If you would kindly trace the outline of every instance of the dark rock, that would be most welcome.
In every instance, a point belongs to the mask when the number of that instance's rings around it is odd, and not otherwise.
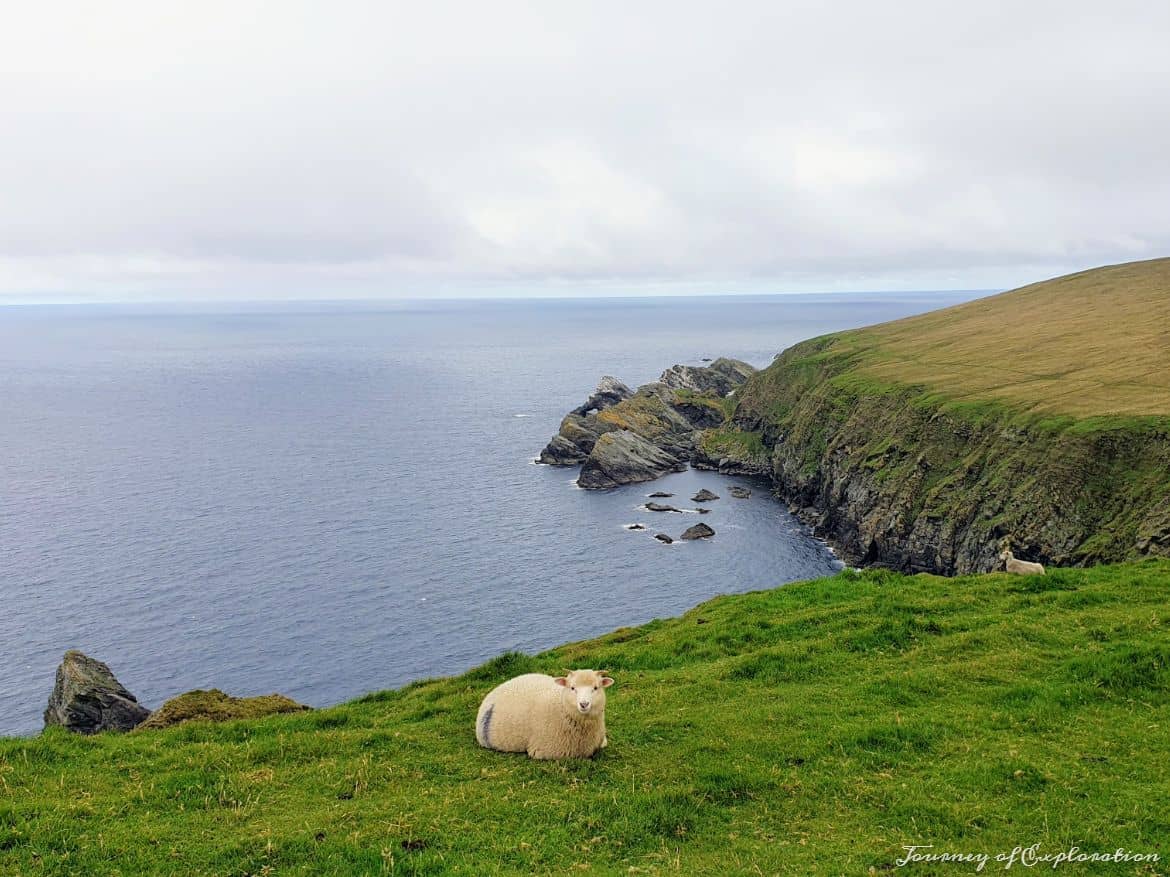
[[[712,537],[716,533],[711,527],[704,523],[698,523],[684,531],[680,538],[684,540],[693,540]]]
[[[119,683],[108,666],[75,650],[66,651],[56,674],[56,682],[44,714],[45,726],[58,725],[80,734],[93,734],[105,731],[126,732],[139,725],[150,715],[150,711],[139,704],[134,696]]]
[[[732,486],[729,491],[733,498],[744,499],[751,497],[751,490],[747,488],[739,486]]]
[[[709,514],[711,510],[708,508],[700,507],[693,510],[699,514]]]
[[[718,397],[713,394],[686,397],[676,396],[670,403],[672,408],[684,417],[694,430],[703,430],[719,427],[724,423],[725,413]]]
[[[644,525],[640,523],[635,523],[626,526],[626,529],[631,531],[642,530],[646,529]]]
[[[714,456],[705,451],[698,442],[690,460],[692,467],[696,469],[716,471],[724,474],[736,476],[747,476],[768,477],[772,476],[772,466],[767,454],[745,459],[737,459],[725,456]]]
[[[660,504],[652,502],[649,502],[644,505],[645,510],[659,512],[676,512],[681,513],[681,510],[672,506]]]
[[[311,708],[279,694],[242,698],[232,697],[217,689],[191,691],[169,700],[136,727],[137,731],[165,728],[189,721],[204,721],[217,722],[256,718],[276,714],[305,711]]]
[[[673,493],[659,491],[647,495],[651,498],[668,498],[673,497]]]
[[[718,500],[720,497],[709,490],[705,488],[703,488],[692,497],[692,501],[697,502],[708,502]]]
[[[620,485],[652,480],[666,473],[685,469],[685,462],[633,432],[624,430],[617,432],[608,432],[599,437],[583,466],[577,481],[578,486],[588,489],[608,488]]]
[[[674,540],[668,535],[664,533],[657,533],[654,538],[658,540],[667,544],[672,544]]]
[[[708,357],[704,357],[700,359],[703,362],[712,362],[712,358]]]
[[[580,406],[571,413],[583,416],[595,413],[615,405],[633,395],[629,387],[614,376],[603,376],[593,394]]]

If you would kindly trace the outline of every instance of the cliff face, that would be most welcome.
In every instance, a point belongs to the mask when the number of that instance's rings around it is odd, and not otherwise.
[[[1156,379],[1090,384],[1081,377],[1089,369],[1106,370],[1112,353],[1135,375],[1156,374],[1157,360],[1169,358],[1165,340],[1155,338],[1138,351],[1151,362],[1135,362],[1133,349],[1110,350],[1101,340],[1120,330],[1105,317],[1082,319],[1079,334],[1053,301],[1054,312],[1066,321],[1066,332],[1055,342],[1033,323],[1034,343],[1051,362],[1063,358],[1084,364],[1075,377],[1051,370],[1041,375],[1048,389],[1030,406],[1018,362],[1003,357],[998,337],[970,337],[970,315],[1008,322],[1019,300],[1034,308],[1045,289],[1032,288],[886,326],[822,337],[791,347],[743,386],[731,426],[707,432],[698,444],[709,459],[722,455],[725,467],[766,465],[779,493],[855,563],[951,574],[995,569],[998,546],[1006,539],[1017,556],[1065,567],[1170,554],[1170,417],[1165,414],[1170,388],[1159,388]],[[899,381],[901,363],[889,339],[912,337],[922,350],[907,358],[915,382]],[[1159,317],[1170,302],[1170,283],[1161,282],[1142,293],[1148,314]],[[958,367],[942,360],[953,354],[954,338],[971,347]],[[1170,261],[1143,264],[1165,279]],[[1062,389],[1075,394],[1061,402]]]

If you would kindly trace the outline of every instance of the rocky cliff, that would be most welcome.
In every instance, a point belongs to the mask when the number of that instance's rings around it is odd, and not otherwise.
[[[584,488],[603,488],[651,480],[669,472],[680,470],[695,456],[700,431],[723,424],[734,405],[733,394],[756,370],[747,363],[723,357],[706,366],[676,365],[664,371],[658,381],[641,386],[634,393],[614,378],[606,376],[588,400],[565,416],[558,432],[540,454],[539,462],[561,466],[582,465],[578,485]]]
[[[856,563],[949,574],[992,570],[1000,544],[1009,543],[1017,556],[1058,566],[1083,565],[1170,554],[1170,375],[1170,259],[1091,271],[892,324],[816,338],[789,349],[744,385],[729,424],[700,437],[701,457],[771,474],[778,494]]]

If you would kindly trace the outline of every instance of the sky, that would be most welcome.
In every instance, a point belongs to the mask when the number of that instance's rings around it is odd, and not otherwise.
[[[1006,288],[1100,264],[1170,255],[1170,3],[1159,2],[752,2],[549,2],[250,2],[20,2],[0,1],[0,302],[122,300],[612,295]]]

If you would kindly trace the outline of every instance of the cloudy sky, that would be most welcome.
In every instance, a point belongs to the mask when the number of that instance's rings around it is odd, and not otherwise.
[[[1170,2],[746,2],[312,2],[0,2],[0,301],[122,299],[690,293],[880,289],[1001,288],[1097,264],[1170,254]]]

